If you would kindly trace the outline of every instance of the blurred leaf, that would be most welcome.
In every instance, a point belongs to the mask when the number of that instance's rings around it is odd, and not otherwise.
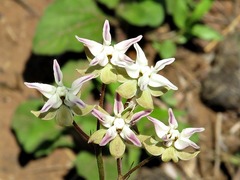
[[[75,163],[75,165],[77,169],[78,174],[86,179],[92,180],[99,179],[98,174],[97,167],[97,163],[94,155],[87,152],[80,152],[77,156]],[[116,160],[111,156],[104,156],[103,158],[105,171],[106,173],[106,179],[117,179],[117,169]],[[123,174],[124,174],[129,170],[129,166],[127,163],[126,158],[124,155],[123,162]],[[130,177],[129,180],[135,179],[136,175],[134,172]],[[82,162],[87,162],[87,166],[85,163]]]
[[[53,55],[59,54],[68,51],[82,52],[84,46],[76,40],[75,35],[77,35],[86,38],[90,38],[97,41],[101,41],[102,37],[102,25],[105,18],[101,11],[97,7],[94,0],[58,0],[52,3],[46,10],[37,27],[35,36],[33,42],[33,50],[36,54]]]
[[[208,12],[212,5],[213,1],[214,0],[202,0],[198,3],[197,4],[191,15],[189,20],[191,21],[189,22],[195,22],[201,19],[206,12]]]
[[[189,27],[186,27],[186,19],[187,21],[189,11],[187,5],[187,1],[181,0],[175,0],[174,3],[172,13],[174,22],[178,28],[182,29],[186,29]]]
[[[174,11],[175,1],[177,0],[165,0],[166,6],[166,10],[168,14],[172,15]]]
[[[120,0],[109,0],[111,1],[107,0],[98,0],[98,1],[106,6],[111,9],[116,8]]]
[[[174,56],[176,52],[176,45],[173,41],[169,40],[167,40],[160,43],[156,42],[153,43],[153,47],[155,48],[162,58],[169,58]]]
[[[177,105],[177,101],[174,97],[173,94],[174,96],[174,91],[171,90],[165,93],[165,94],[161,96],[161,98],[168,106],[173,107]]]
[[[63,139],[59,139],[62,134],[63,130],[63,129],[59,127],[55,124],[54,120],[47,121],[41,120],[37,118],[30,113],[31,110],[36,110],[40,107],[42,106],[42,101],[38,100],[30,100],[32,101],[27,101],[21,104],[17,109],[13,117],[12,123],[12,127],[20,144],[21,144],[24,150],[28,153],[35,153],[35,156],[46,155],[53,151],[57,147],[66,145],[69,146],[71,145],[71,141],[65,141],[66,139],[63,142]]]
[[[158,26],[163,22],[164,18],[164,12],[162,7],[161,4],[157,3],[158,2],[151,1],[147,0],[149,1],[134,2],[122,4],[117,10],[118,15],[124,19],[128,22],[133,25],[140,26],[149,26],[154,27]]]
[[[194,26],[191,31],[192,35],[193,35],[199,38],[206,40],[219,40],[221,39],[221,35],[215,30],[209,27],[209,26],[197,24],[197,25]]]

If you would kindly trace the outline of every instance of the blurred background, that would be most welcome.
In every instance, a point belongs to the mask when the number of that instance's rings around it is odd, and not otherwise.
[[[185,125],[193,127],[205,127],[205,131],[194,139],[201,148],[201,152],[198,157],[190,161],[181,161],[176,164],[171,162],[166,163],[156,160],[141,169],[130,178],[135,179],[235,179],[240,179],[240,2],[236,0],[116,0],[109,1],[103,0],[1,0],[0,5],[0,131],[1,138],[0,145],[0,180],[24,179],[39,180],[43,178],[56,180],[65,179],[92,179],[96,176],[91,176],[95,168],[86,169],[82,166],[95,161],[89,154],[85,154],[84,145],[74,145],[77,136],[71,128],[65,129],[57,127],[53,122],[43,123],[32,116],[29,110],[38,109],[42,105],[41,96],[34,90],[29,89],[24,86],[23,81],[53,83],[52,66],[53,59],[57,58],[62,68],[66,82],[77,77],[75,69],[86,66],[83,45],[76,40],[74,35],[102,42],[102,27],[105,19],[110,20],[111,32],[114,43],[143,34],[143,38],[140,43],[151,65],[160,59],[175,57],[175,62],[160,72],[180,89],[175,92],[170,92],[153,102],[162,109],[162,119],[167,120],[166,110],[171,106],[176,113],[177,118]],[[129,153],[130,160],[138,161],[145,156],[146,152],[134,151]],[[85,88],[88,93],[98,93],[98,88],[90,84]],[[83,94],[83,99],[90,102],[94,101],[89,94]],[[130,48],[127,54],[131,57],[135,58],[135,50]],[[82,125],[90,132],[92,124],[86,123]],[[109,93],[115,90],[110,87]],[[142,124],[143,129],[148,125]],[[112,179],[110,174],[107,179]]]

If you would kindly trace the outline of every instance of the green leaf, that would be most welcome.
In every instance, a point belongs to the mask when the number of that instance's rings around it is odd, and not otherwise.
[[[194,26],[193,27],[191,30],[192,35],[193,35],[199,38],[206,40],[221,40],[221,35],[215,30],[210,27],[205,25],[198,24]]]
[[[201,19],[206,12],[208,12],[212,5],[213,1],[214,0],[201,0],[194,9],[190,17],[189,21],[192,23],[197,21]]]
[[[88,153],[90,152],[81,151],[77,156],[76,161],[75,159],[75,164],[77,171],[77,173],[85,179],[90,180],[95,180],[99,179],[98,173],[97,169],[98,169],[96,161],[95,155]],[[104,166],[105,170],[106,179],[112,180],[113,179],[117,179],[117,173],[116,160],[111,156],[103,156]],[[123,159],[123,173],[127,172],[130,168],[129,167],[127,156],[124,156]],[[129,179],[130,180],[136,179],[136,173],[132,173]],[[138,162],[136,159],[136,163]]]
[[[111,1],[107,0],[98,0],[98,1],[106,6],[111,9],[116,8],[120,0],[109,0]]]
[[[189,27],[186,27],[186,21],[188,17],[189,9],[188,11],[187,1],[183,0],[175,0],[174,3],[172,13],[174,22],[178,28],[182,29],[186,29]]]
[[[105,17],[97,7],[93,0],[56,0],[45,10],[44,14],[39,23],[37,27],[35,36],[33,42],[33,50],[35,54],[54,55],[59,54],[64,52],[69,51],[81,52],[83,49],[83,45],[75,39],[75,34],[85,38],[90,38],[97,41],[102,41],[102,25],[104,21]]]
[[[45,121],[41,120],[30,113],[30,112],[33,108],[35,110],[42,106],[42,102],[38,100],[30,100],[32,101],[27,101],[21,104],[16,110],[12,120],[12,128],[16,134],[16,136],[19,142],[27,153],[36,153],[34,154],[38,156],[40,155],[44,155],[48,154],[59,145],[63,145],[62,143],[58,144],[58,142],[57,142],[61,135],[63,131],[63,129],[56,125],[54,121],[55,120]]]
[[[174,97],[174,91],[171,90],[165,93],[165,94],[161,96],[161,98],[168,106],[173,107],[177,105],[177,101]]]
[[[164,19],[164,12],[162,7],[161,4],[158,3],[153,1],[141,1],[139,2],[131,2],[122,4],[117,10],[117,13],[118,15],[129,23],[133,25],[140,26],[146,26],[155,27],[160,26]]]
[[[169,40],[167,40],[160,43],[156,42],[155,43],[154,41],[153,46],[157,51],[162,58],[168,58],[173,57],[176,53],[176,45],[173,41]]]

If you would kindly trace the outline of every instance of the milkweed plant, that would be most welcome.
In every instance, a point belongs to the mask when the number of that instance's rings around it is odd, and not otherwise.
[[[162,121],[151,116],[151,112],[154,110],[153,97],[159,97],[169,90],[177,90],[178,88],[166,78],[158,73],[166,66],[174,62],[174,58],[159,60],[154,66],[150,66],[144,52],[138,43],[142,37],[141,35],[115,44],[112,43],[109,21],[105,20],[102,33],[103,39],[103,44],[91,40],[76,36],[77,40],[84,45],[86,54],[89,64],[86,69],[78,69],[80,77],[73,82],[70,88],[63,85],[63,74],[56,59],[53,61],[53,69],[56,86],[36,82],[32,83],[27,82],[23,83],[30,88],[37,89],[44,97],[46,101],[42,108],[38,111],[32,111],[33,114],[40,119],[47,120],[55,119],[57,124],[61,126],[74,126],[77,131],[90,146],[94,146],[96,150],[96,156],[98,167],[99,179],[105,179],[104,162],[102,155],[102,147],[107,146],[111,155],[116,159],[117,175],[117,179],[121,180],[128,179],[131,174],[152,159],[157,157],[161,158],[164,162],[170,161],[189,160],[197,156],[199,146],[189,138],[195,133],[204,131],[204,128],[186,128],[181,131],[178,128],[178,123],[171,108],[168,111],[168,125],[164,124]],[[145,149],[150,155],[123,175],[122,168],[122,159],[127,148],[132,148],[132,146]],[[98,104],[87,104],[81,100],[81,89],[83,84],[96,78],[98,78],[102,85]],[[77,124],[74,120],[74,116],[84,116],[90,114],[97,118],[97,129],[89,135],[81,128],[81,124]],[[105,108],[105,96],[106,86],[116,82],[120,83],[115,93],[113,108],[112,112]],[[146,135],[137,129],[138,122],[145,116],[152,124],[155,130],[154,134],[150,135]],[[136,51],[136,59],[132,59],[125,54],[132,45]],[[185,149],[190,146],[194,151],[190,152]],[[138,111],[136,107],[143,107]]]

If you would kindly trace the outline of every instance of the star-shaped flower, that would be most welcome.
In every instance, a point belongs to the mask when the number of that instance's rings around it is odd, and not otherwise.
[[[87,70],[86,69],[87,73],[92,73],[92,72],[100,76],[101,81],[106,84],[117,81],[117,71],[115,67],[116,65],[119,66],[125,66],[126,63],[133,62],[129,57],[125,54],[129,47],[135,43],[141,40],[142,36],[140,35],[134,38],[129,39],[118,43],[114,45],[110,44],[112,43],[112,38],[110,32],[110,28],[109,21],[107,20],[106,19],[103,28],[103,44],[101,44],[92,40],[87,39],[76,36],[77,40],[83,43],[86,48],[86,54],[88,58],[90,61],[90,66]]]
[[[59,125],[71,125],[72,121],[72,113],[77,114],[81,114],[79,113],[83,110],[82,109],[86,108],[86,104],[78,97],[77,96],[83,84],[84,83],[94,78],[94,75],[87,75],[79,78],[72,83],[71,88],[68,88],[64,86],[62,81],[63,77],[60,67],[57,61],[58,60],[54,60],[53,67],[53,69],[55,81],[57,85],[56,87],[52,85],[40,83],[30,83],[26,82],[24,83],[27,87],[36,89],[39,91],[48,99],[44,105],[39,112],[33,112],[36,116],[41,117],[44,119],[51,119],[55,117],[56,116],[57,117],[57,121]],[[69,117],[62,121],[63,116]]]
[[[100,146],[104,146],[110,142],[110,151],[114,154],[115,154],[111,149],[115,149],[112,144],[117,144],[113,141],[118,141],[117,145],[118,144],[122,144],[124,148],[123,147],[123,151],[121,151],[120,155],[117,153],[120,157],[125,150],[125,146],[124,141],[130,142],[135,145],[140,147],[141,146],[141,142],[140,141],[137,137],[133,130],[131,130],[131,126],[135,125],[137,121],[139,121],[141,118],[146,116],[150,114],[152,112],[149,110],[141,111],[134,114],[132,114],[132,110],[130,111],[124,108],[123,104],[119,95],[117,93],[114,102],[114,116],[109,115],[109,114],[102,109],[101,108],[92,110],[92,114],[96,117],[106,129],[105,131],[102,131],[102,129],[98,132],[96,132],[90,137],[89,142],[94,142],[98,141]],[[102,137],[99,139],[100,135]],[[119,146],[115,148],[119,148]],[[98,140],[95,139],[98,138]]]
[[[204,128],[189,128],[183,129],[181,133],[177,130],[178,126],[178,124],[173,113],[171,108],[168,110],[169,116],[168,123],[170,124],[167,126],[160,121],[152,117],[148,116],[147,118],[152,122],[153,122],[157,136],[162,140],[164,141],[164,145],[167,147],[174,146],[176,149],[181,150],[185,149],[186,147],[190,146],[196,149],[199,149],[199,146],[195,143],[189,139],[194,133],[204,131]]]
[[[137,43],[133,45],[136,50],[137,54],[135,63],[128,63],[128,65],[124,66],[128,75],[131,77],[130,81],[128,80],[123,83],[117,90],[117,91],[122,97],[127,98],[131,98],[135,95],[137,95],[137,103],[146,108],[153,108],[152,97],[150,96],[159,96],[163,94],[165,90],[166,91],[170,89],[175,90],[179,89],[174,85],[166,78],[159,74],[157,73],[161,70],[167,65],[171,64],[176,59],[172,58],[166,59],[158,61],[154,67],[152,66],[148,66],[148,61],[143,51]]]

